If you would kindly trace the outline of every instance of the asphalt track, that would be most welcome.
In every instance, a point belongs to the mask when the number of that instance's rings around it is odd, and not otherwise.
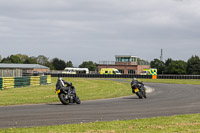
[[[50,125],[70,124],[75,123],[83,123],[99,121],[125,120],[132,119],[141,118],[145,118],[163,116],[170,116],[174,115],[185,114],[200,113],[200,85],[182,85],[176,84],[144,83],[148,86],[154,88],[154,92],[147,94],[148,99],[138,99],[138,97],[134,95],[125,97],[103,100],[84,101],[79,105],[74,104],[70,105],[63,105],[59,103],[50,104],[28,105],[14,106],[0,107],[0,128],[23,127],[41,126]]]

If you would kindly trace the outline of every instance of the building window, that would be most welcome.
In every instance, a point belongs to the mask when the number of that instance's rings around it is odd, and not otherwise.
[[[124,69],[119,69],[119,72],[122,74],[124,74]]]
[[[128,70],[128,74],[135,74],[135,70]]]

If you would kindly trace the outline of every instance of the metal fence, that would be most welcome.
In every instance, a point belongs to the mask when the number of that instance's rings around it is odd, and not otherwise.
[[[45,73],[45,75],[51,75],[53,77],[72,77],[77,78],[75,77],[90,78],[143,78],[152,79],[152,75],[140,75],[128,74],[116,75],[112,75],[96,74],[63,74],[59,73],[61,74],[49,73]],[[160,79],[200,79],[200,75],[157,75],[157,78]]]

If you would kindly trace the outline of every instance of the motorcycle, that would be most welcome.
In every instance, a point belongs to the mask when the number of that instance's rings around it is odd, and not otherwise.
[[[66,86],[65,89],[62,89],[56,85],[56,93],[58,96],[62,104],[66,105],[70,103],[73,103],[80,104],[81,102],[79,98],[76,94],[74,86],[73,87],[72,83],[70,83],[70,86]]]
[[[138,81],[132,84],[131,82],[132,93],[135,93],[140,99],[145,98],[147,98],[145,88],[143,82],[138,82]]]

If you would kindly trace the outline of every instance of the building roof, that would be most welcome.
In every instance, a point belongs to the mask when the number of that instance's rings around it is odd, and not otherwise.
[[[0,68],[15,68],[28,69],[26,68],[31,69],[36,68],[45,69],[49,69],[49,67],[44,66],[37,64],[14,64],[4,63],[0,63]]]
[[[129,55],[115,55],[115,57],[136,57],[137,59],[137,56]]]

